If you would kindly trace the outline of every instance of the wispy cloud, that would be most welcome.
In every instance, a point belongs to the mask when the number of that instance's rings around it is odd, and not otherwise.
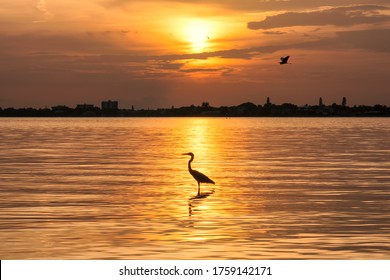
[[[161,0],[143,0],[142,3],[152,3],[165,5],[174,3],[178,4],[199,5],[205,5],[205,4],[213,6],[222,7],[235,10],[235,11],[240,10],[248,12],[282,11],[283,10],[312,9],[317,8],[320,6],[338,6],[342,1],[342,5],[353,5],[357,2],[364,4],[370,4],[374,2],[373,0],[362,0],[358,1],[354,0],[323,0],[321,1],[305,0],[231,0]],[[122,0],[100,0],[99,3],[106,8],[113,8],[115,7],[120,8],[129,7],[138,1]],[[384,4],[388,3],[388,0],[375,0],[375,4]]]
[[[389,7],[374,5],[358,5],[356,6],[342,7],[332,8],[308,12],[288,12],[272,16],[267,16],[263,21],[254,21],[247,24],[248,28],[253,30],[278,28],[296,26],[320,26],[324,25],[347,26],[362,24],[384,23],[390,21],[390,15],[381,12],[388,11]]]
[[[183,69],[179,71],[181,72],[188,73],[205,72],[219,72],[225,68],[190,68],[188,69]]]
[[[52,14],[47,7],[47,3],[46,0],[39,0],[36,4],[36,9],[42,14],[43,18],[43,19],[35,21],[33,22],[43,22],[47,20],[48,18],[52,16]]]
[[[264,31],[263,34],[268,35],[282,35],[287,33],[288,32],[276,31]]]
[[[367,30],[345,31],[337,32],[335,38],[323,38],[315,41],[307,42],[300,44],[296,44],[295,47],[299,49],[320,50],[334,49],[347,50],[357,49],[366,50],[371,52],[390,53],[390,29],[370,29],[372,30]]]

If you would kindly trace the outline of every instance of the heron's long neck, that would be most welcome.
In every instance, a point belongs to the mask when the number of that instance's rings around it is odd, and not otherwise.
[[[193,162],[194,157],[192,155],[191,158],[188,163],[188,170],[191,171],[192,171],[191,164],[192,160]]]

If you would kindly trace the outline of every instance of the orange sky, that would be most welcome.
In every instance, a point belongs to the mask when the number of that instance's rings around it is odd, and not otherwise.
[[[273,103],[316,104],[321,96],[325,104],[340,103],[343,96],[347,97],[348,105],[379,104],[390,105],[390,5],[388,0],[340,1],[287,0],[281,1],[263,0],[166,1],[93,0],[0,0],[0,107],[48,107],[61,104],[73,107],[78,103],[89,103],[99,105],[102,100],[113,99],[118,100],[121,108],[152,108],[191,105],[207,101],[213,106],[234,105],[249,101],[258,104],[264,104],[268,95]],[[289,55],[291,64],[279,65],[279,57]]]

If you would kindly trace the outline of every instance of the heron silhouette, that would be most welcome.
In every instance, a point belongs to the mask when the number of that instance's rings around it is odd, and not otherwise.
[[[189,172],[197,182],[198,184],[198,190],[197,197],[199,197],[201,196],[200,191],[200,183],[204,183],[215,184],[215,182],[202,173],[192,169],[191,167],[191,163],[194,159],[194,154],[191,152],[187,153],[182,154],[184,155],[188,155],[191,156],[191,157],[188,163],[188,168]]]
[[[280,60],[281,60],[280,62],[281,66],[283,64],[287,64],[287,62],[290,56],[285,56],[287,57],[281,57]]]

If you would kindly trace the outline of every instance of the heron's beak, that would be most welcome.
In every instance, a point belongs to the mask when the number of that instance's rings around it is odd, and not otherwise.
[[[191,155],[188,153],[184,153],[181,155]]]

